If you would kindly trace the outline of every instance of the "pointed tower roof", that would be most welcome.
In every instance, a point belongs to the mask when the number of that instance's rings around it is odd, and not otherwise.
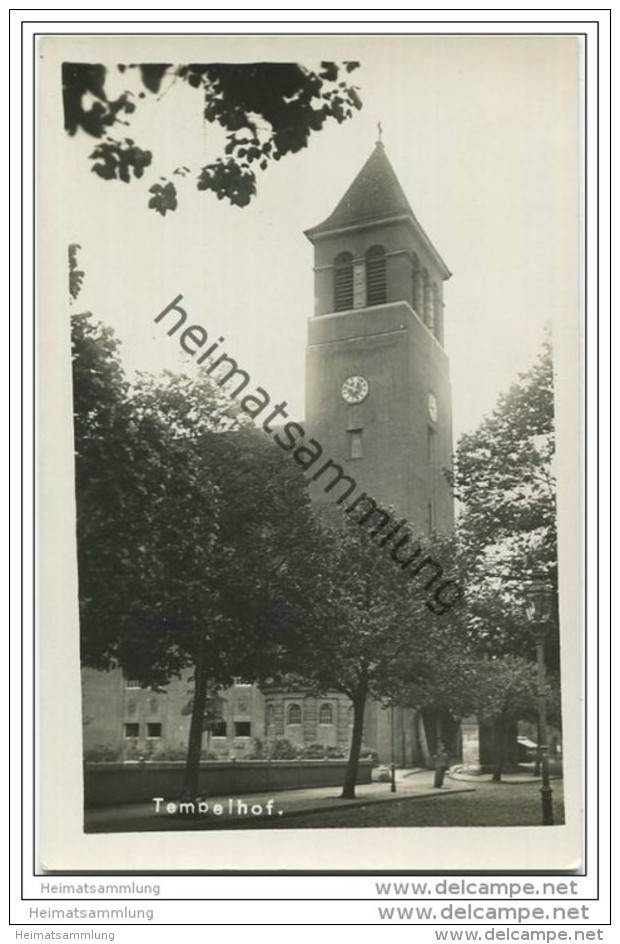
[[[445,278],[449,278],[451,273],[419,223],[413,211],[387,156],[382,141],[378,140],[372,153],[331,214],[321,223],[305,231],[305,235],[313,242],[318,238],[342,230],[370,224],[406,218],[413,224],[414,228],[435,259]]]
[[[312,238],[323,233],[365,222],[376,221],[406,214],[412,214],[412,210],[386,154],[382,143],[377,141],[375,148],[357,176],[335,208],[325,221],[307,231],[308,238]]]

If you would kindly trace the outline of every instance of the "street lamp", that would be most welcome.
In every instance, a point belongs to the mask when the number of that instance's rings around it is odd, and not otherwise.
[[[531,626],[536,645],[538,713],[539,715],[541,772],[542,776],[541,796],[542,806],[542,825],[554,825],[553,814],[552,792],[549,776],[546,687],[546,679],[544,655],[544,644],[552,609],[553,593],[549,585],[541,581],[533,581],[524,589],[526,614]]]
[[[396,782],[395,773],[396,769],[395,756],[395,717],[394,702],[392,701],[390,705],[390,737],[391,741],[390,750],[390,778],[390,791],[395,794],[396,791]]]

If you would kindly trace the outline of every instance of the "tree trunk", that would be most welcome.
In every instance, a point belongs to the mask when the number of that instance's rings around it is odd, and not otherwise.
[[[364,716],[366,700],[366,690],[357,696],[353,703],[354,713],[354,719],[352,737],[348,761],[342,791],[340,798],[355,798],[355,790],[357,777],[359,758],[363,735]]]
[[[440,746],[443,742],[443,736],[442,717],[441,710],[437,709],[435,721],[436,733],[436,752],[440,750]]]
[[[194,692],[188,744],[187,758],[183,786],[183,797],[187,800],[195,800],[199,792],[199,779],[204,720],[207,701],[207,662],[204,650],[197,655],[194,674]]]
[[[502,715],[497,719],[495,727],[496,761],[494,768],[492,779],[493,782],[500,782],[505,761],[505,746],[506,734],[505,717]]]
[[[428,768],[432,767],[431,755],[429,749],[422,709],[417,712],[417,721],[418,739],[420,747],[422,759],[424,766]]]

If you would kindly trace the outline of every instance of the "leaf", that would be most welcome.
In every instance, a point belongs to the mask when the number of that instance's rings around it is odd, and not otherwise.
[[[159,92],[162,79],[171,65],[167,63],[159,64],[143,64],[139,65],[142,82],[147,89],[155,94]]]
[[[154,184],[149,190],[153,195],[149,201],[148,206],[154,209],[163,216],[169,211],[174,211],[177,207],[176,187],[170,181],[164,185],[158,184]]]
[[[228,133],[222,156],[199,173],[199,189],[212,190],[218,198],[240,207],[247,206],[256,193],[256,177],[249,167],[258,164],[261,171],[266,171],[272,159],[277,161],[308,146],[311,133],[320,131],[328,117],[343,123],[362,105],[357,90],[340,79],[341,65],[328,60],[316,72],[296,63],[190,63],[174,67],[164,62],[116,67],[121,76],[130,68],[139,69],[143,86],[152,94],[159,94],[164,75],[171,74],[203,97],[203,113],[205,120],[219,124]],[[127,124],[146,94],[142,90],[136,96],[128,89],[111,101],[106,94],[107,69],[101,64],[63,63],[63,97],[66,132],[72,136],[80,129],[101,140],[113,125]],[[104,180],[118,179],[126,183],[142,176],[150,161],[150,154],[127,139],[120,152],[111,145],[96,155],[92,170]],[[158,190],[148,204],[162,214],[173,208],[171,196],[164,199]],[[348,61],[344,66],[347,75],[360,64]],[[138,158],[140,154],[149,156],[148,163]],[[135,147],[132,157],[127,147]]]
[[[137,147],[129,138],[122,142],[109,138],[98,144],[90,155],[91,159],[96,161],[91,170],[104,179],[118,179],[126,183],[130,181],[132,173],[135,178],[139,178],[144,174],[144,169],[150,165],[152,160],[152,153]]]

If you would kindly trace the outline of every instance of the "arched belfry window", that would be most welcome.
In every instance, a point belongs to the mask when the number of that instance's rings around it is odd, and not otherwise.
[[[368,249],[366,253],[366,302],[368,306],[382,304],[387,301],[387,277],[385,251],[382,246],[375,245]]]
[[[343,311],[353,308],[354,293],[353,292],[353,257],[349,252],[344,252],[335,257],[334,264],[334,311]]]
[[[323,724],[330,725],[333,723],[333,710],[331,704],[326,703],[321,705],[319,712],[319,724]]]
[[[300,705],[296,704],[292,704],[288,706],[287,715],[287,723],[290,725],[300,725],[302,718],[302,714]]]

